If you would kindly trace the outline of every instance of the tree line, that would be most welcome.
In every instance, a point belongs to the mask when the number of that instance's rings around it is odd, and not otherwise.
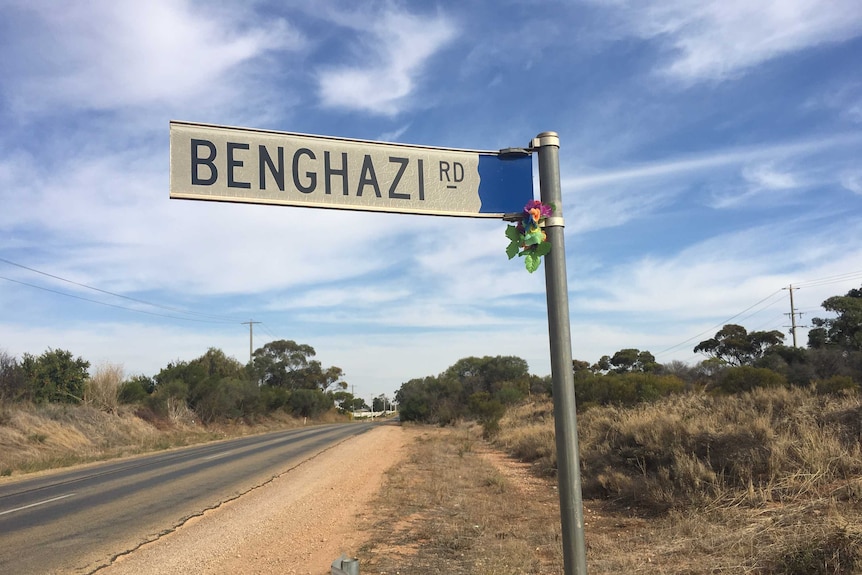
[[[807,349],[783,345],[785,334],[779,331],[749,331],[741,325],[727,323],[712,337],[697,344],[692,351],[708,357],[694,366],[678,361],[660,364],[651,352],[628,348],[603,356],[593,364],[577,359],[573,361],[574,383],[578,409],[607,404],[630,405],[685,391],[736,393],[760,387],[790,386],[811,387],[819,393],[856,392],[862,384],[862,289],[853,289],[843,296],[834,296],[823,302],[823,308],[837,315],[832,318],[813,318]],[[530,375],[525,361],[519,357],[463,358],[439,375],[413,379],[403,384],[396,394],[402,419],[445,425],[459,418],[479,420],[491,434],[506,407],[529,394],[553,394],[550,378]]]
[[[276,340],[254,351],[251,361],[244,365],[213,347],[197,359],[173,361],[153,376],[137,375],[125,380],[99,369],[91,377],[88,362],[66,350],[50,349],[38,356],[26,353],[19,359],[0,350],[0,400],[63,403],[101,403],[110,410],[122,403],[137,405],[140,414],[162,417],[178,410],[187,410],[205,423],[225,419],[249,419],[279,410],[302,417],[312,417],[334,408],[346,412],[369,407],[362,399],[349,394],[341,367],[325,367],[316,359],[313,347],[290,340]],[[768,386],[806,386],[823,393],[856,391],[862,383],[862,288],[825,300],[822,306],[836,317],[812,319],[807,348],[787,347],[781,331],[750,331],[738,324],[726,324],[712,337],[697,344],[693,350],[708,357],[694,366],[677,361],[659,364],[651,352],[632,348],[622,349],[595,362],[573,361],[574,384],[579,410],[598,404],[629,405],[674,393],[696,390],[728,394]],[[532,394],[552,394],[551,377],[531,375],[526,361],[516,356],[464,357],[440,374],[413,379],[402,384],[396,395],[402,420],[446,424],[461,419],[477,419],[491,434],[506,408]],[[380,412],[386,398],[374,398],[374,409]]]
[[[348,411],[367,407],[364,401],[348,392],[342,369],[335,366],[325,367],[313,357],[317,354],[313,347],[290,340],[275,340],[254,351],[251,361],[244,365],[217,348],[210,348],[201,356],[190,361],[178,360],[170,363],[153,376],[137,375],[122,381],[115,370],[113,380],[104,378],[105,371],[99,369],[91,376],[89,372],[90,363],[66,350],[49,349],[37,357],[26,352],[20,359],[0,351],[0,400],[21,401],[79,404],[92,402],[98,397],[109,410],[120,404],[136,404],[140,416],[165,417],[176,411],[186,411],[201,421],[249,419],[279,410],[301,417],[314,417],[334,408]],[[114,390],[106,394],[105,387]]]

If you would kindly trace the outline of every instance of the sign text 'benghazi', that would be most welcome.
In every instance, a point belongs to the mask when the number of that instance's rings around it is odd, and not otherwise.
[[[171,121],[170,129],[171,149],[170,196],[174,198],[408,213],[482,217],[499,217],[505,213],[518,212],[532,197],[532,159],[528,156],[502,156],[498,153],[437,148],[214,126]]]

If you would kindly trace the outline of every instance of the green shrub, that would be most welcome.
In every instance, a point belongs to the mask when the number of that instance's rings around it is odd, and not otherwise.
[[[579,374],[574,383],[577,402],[580,409],[584,409],[591,405],[634,405],[641,402],[653,401],[665,396],[683,392],[685,388],[685,381],[674,375],[660,375],[644,372],[631,372],[627,373],[610,373],[605,375],[585,374]]]
[[[759,368],[748,366],[731,367],[722,373],[714,390],[725,393],[732,394],[747,391],[751,391],[757,388],[763,388],[786,387],[788,382],[784,376],[769,369],[765,368]]]
[[[125,404],[135,404],[144,402],[149,395],[142,382],[136,379],[131,379],[122,383],[119,390],[119,402]]]
[[[317,389],[297,389],[292,391],[288,400],[288,404],[292,412],[301,417],[313,417],[324,413],[333,407],[333,402],[330,396],[323,392]]]
[[[817,394],[832,394],[850,391],[859,391],[859,386],[850,376],[842,375],[836,375],[823,380],[815,380],[814,384]]]
[[[79,403],[83,400],[85,382],[88,376],[89,362],[80,358],[74,359],[71,352],[63,350],[54,350],[50,349],[37,357],[28,354],[24,354],[21,365],[33,401],[40,403],[48,402],[67,403]]]

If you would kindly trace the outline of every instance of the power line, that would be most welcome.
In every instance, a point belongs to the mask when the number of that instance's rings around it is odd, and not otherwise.
[[[0,257],[0,261],[41,275],[101,293],[153,307],[184,314],[209,318],[218,320],[225,323],[237,323],[238,320],[225,316],[221,316],[183,310],[150,302],[136,298],[112,292],[68,279],[23,265],[4,258]],[[50,290],[22,282],[15,282],[24,285],[41,289]],[[102,303],[95,300],[88,300],[85,298],[77,298],[96,303]],[[120,306],[112,306],[135,311],[139,311],[132,308],[127,308]],[[63,292],[53,292],[62,295],[70,295]]]
[[[124,310],[155,316],[173,319],[206,323],[236,323],[223,320],[211,320],[191,318],[175,316],[142,310],[95,300],[40,286],[1,276],[0,279],[29,287],[72,298],[88,302]]]
[[[856,279],[862,279],[862,270],[860,270],[823,278],[799,282],[796,283],[794,289],[802,287],[813,287],[832,284],[839,283]]]
[[[281,339],[272,332],[269,328],[267,324],[263,322],[258,322],[260,323],[262,328],[271,336],[273,340],[276,340]]]
[[[751,306],[718,324],[698,334],[693,336],[682,342],[659,352],[654,355],[659,356],[674,350],[718,328],[722,327],[732,320],[737,318],[752,309],[778,294],[783,290],[776,290],[776,291]]]
[[[856,279],[862,279],[862,270],[861,270],[805,281],[794,283],[792,288],[795,290],[801,287],[808,288],[844,282]],[[654,355],[659,356],[675,350],[708,333],[727,324],[729,322],[739,317],[788,288],[782,288],[735,315],[712,327],[680,343],[665,349]],[[765,307],[764,309],[771,307],[781,300],[777,299]],[[750,317],[755,313],[753,313],[743,319]]]

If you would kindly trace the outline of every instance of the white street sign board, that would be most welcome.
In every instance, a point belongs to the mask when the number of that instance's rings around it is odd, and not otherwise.
[[[405,213],[498,218],[507,213],[520,212],[533,195],[532,158],[525,154],[502,155],[496,152],[447,149],[208,125],[171,121],[170,126],[170,197],[174,198]]]

